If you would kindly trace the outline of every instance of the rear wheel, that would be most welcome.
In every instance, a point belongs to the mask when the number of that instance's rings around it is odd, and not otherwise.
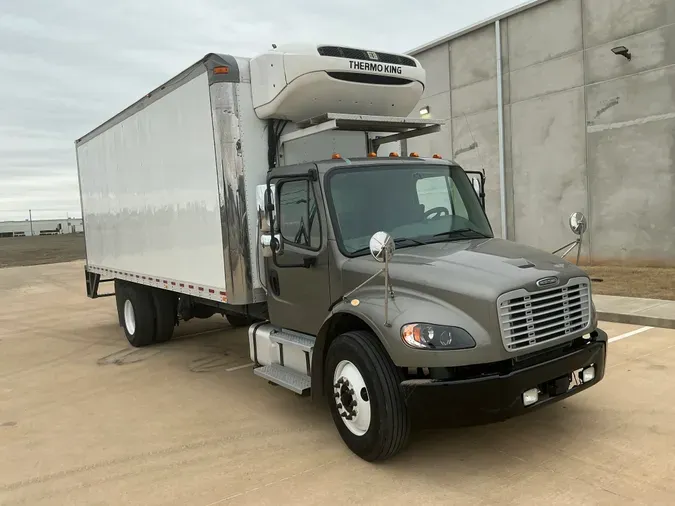
[[[118,306],[121,310],[121,318],[126,337],[131,345],[135,347],[140,347],[147,346],[153,343],[156,333],[155,325],[156,315],[151,293],[149,289],[140,285],[124,284],[120,286]]]
[[[331,413],[335,424],[344,442],[353,452],[366,461],[385,460],[399,453],[406,446],[410,432],[410,422],[407,408],[400,387],[400,382],[403,378],[377,339],[372,333],[364,331],[353,331],[338,336],[328,349],[325,372],[325,390],[328,394]]]
[[[154,342],[165,342],[171,339],[174,331],[177,319],[177,296],[173,293],[165,290],[157,289],[152,289],[152,295],[153,303],[156,315],[156,325]]]

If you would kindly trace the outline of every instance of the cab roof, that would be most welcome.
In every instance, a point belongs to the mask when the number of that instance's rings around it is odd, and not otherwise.
[[[268,179],[273,179],[295,175],[304,174],[311,170],[317,170],[322,175],[331,170],[336,168],[351,167],[356,168],[358,167],[404,165],[416,166],[421,165],[452,166],[459,166],[455,161],[444,159],[420,157],[400,157],[381,156],[377,157],[338,158],[321,160],[294,165],[275,167],[268,172]]]
[[[320,173],[324,173],[334,168],[341,167],[349,167],[354,166],[363,167],[383,165],[423,165],[454,166],[458,164],[452,160],[421,157],[400,157],[380,156],[377,157],[336,158],[314,162]]]

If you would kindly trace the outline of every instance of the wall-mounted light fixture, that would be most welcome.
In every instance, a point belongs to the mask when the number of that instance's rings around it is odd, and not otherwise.
[[[428,106],[423,106],[420,110],[420,116],[424,116],[429,114],[430,112],[430,107]]]
[[[612,48],[612,52],[617,55],[624,56],[629,62],[632,58],[632,56],[629,50],[624,46],[620,46]]]

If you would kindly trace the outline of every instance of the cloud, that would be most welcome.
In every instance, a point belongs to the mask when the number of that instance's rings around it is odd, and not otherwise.
[[[519,3],[514,0],[475,0],[461,8],[459,1],[435,0],[414,3],[409,0],[343,0],[339,2],[251,0],[234,4],[215,0],[130,0],[106,1],[61,0],[55,3],[42,0],[4,1],[0,9],[0,219],[23,219],[30,207],[49,215],[78,214],[80,209],[73,141],[210,52],[221,52],[243,56],[251,56],[268,48],[272,43],[315,42],[352,45],[403,52]]]

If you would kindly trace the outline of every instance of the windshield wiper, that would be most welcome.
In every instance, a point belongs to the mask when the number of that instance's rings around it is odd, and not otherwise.
[[[465,235],[471,233],[476,234],[483,238],[487,238],[488,236],[477,230],[470,228],[465,228],[463,229],[452,230],[448,231],[439,233],[434,235],[433,237],[444,237],[446,236],[451,237],[456,234],[461,235],[467,236]]]
[[[394,238],[394,243],[398,245],[399,244],[403,242],[412,242],[418,245],[424,245],[428,244],[420,240],[411,238],[396,238],[395,240]]]
[[[398,245],[405,242],[411,242],[417,245],[424,245],[429,244],[418,239],[408,238],[402,237],[404,238],[398,238],[394,239],[394,244]],[[369,246],[367,247],[361,248],[355,251],[351,252],[352,255],[357,255],[371,251]]]

